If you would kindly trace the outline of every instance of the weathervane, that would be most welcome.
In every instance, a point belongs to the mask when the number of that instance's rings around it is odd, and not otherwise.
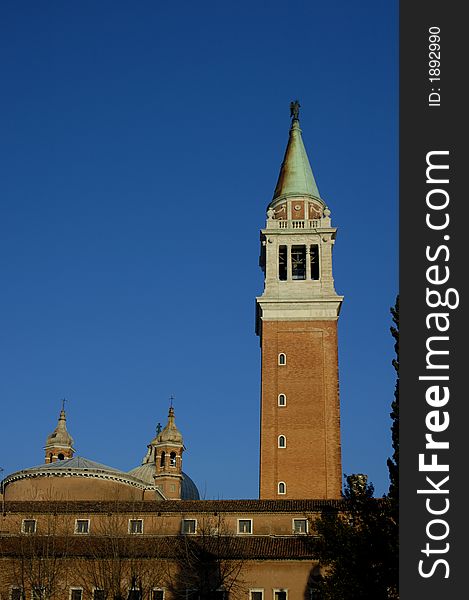
[[[300,104],[298,100],[297,100],[290,102],[290,117],[294,120],[299,120],[299,110],[301,105]]]

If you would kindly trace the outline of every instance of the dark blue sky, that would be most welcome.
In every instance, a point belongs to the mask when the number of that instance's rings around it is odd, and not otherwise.
[[[0,465],[7,473],[43,462],[44,439],[55,426],[63,397],[67,398],[68,426],[79,454],[127,471],[140,463],[158,421],[165,423],[171,393],[175,395],[176,420],[185,437],[184,470],[193,477],[203,496],[211,498],[257,497],[258,489],[260,350],[254,331],[254,298],[262,291],[262,274],[258,266],[259,238],[288,137],[290,100],[300,98],[303,136],[319,189],[339,230],[334,251],[335,289],[345,297],[339,324],[343,471],[368,473],[379,495],[388,489],[386,458],[391,454],[389,413],[395,382],[389,309],[397,293],[398,232],[397,171],[397,2],[381,1],[230,2],[86,1],[5,1],[0,6],[1,105],[1,297],[1,407]]]

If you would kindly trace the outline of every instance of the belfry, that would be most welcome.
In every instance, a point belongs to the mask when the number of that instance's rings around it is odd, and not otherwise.
[[[262,361],[261,394],[260,493],[260,499],[300,498],[332,499],[341,497],[341,467],[337,324],[343,298],[335,292],[332,265],[332,250],[337,232],[331,223],[331,213],[319,192],[303,142],[299,119],[299,102],[291,102],[291,124],[288,143],[273,197],[267,208],[267,222],[260,235],[261,243],[260,265],[264,273],[264,291],[257,299],[256,333],[260,336]]]

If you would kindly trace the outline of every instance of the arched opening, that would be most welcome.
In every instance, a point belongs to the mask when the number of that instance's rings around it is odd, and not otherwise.
[[[286,494],[286,486],[285,482],[279,482],[278,485],[278,494]]]
[[[286,365],[286,354],[284,353],[280,353],[278,357],[278,364],[281,365]]]
[[[58,453],[58,460],[64,460],[65,458],[64,454],[60,453],[59,455]]]
[[[286,438],[284,435],[280,435],[278,438],[278,447],[281,448],[285,448],[286,446]]]
[[[278,405],[281,406],[286,406],[286,395],[284,394],[279,394],[278,399]]]
[[[166,456],[164,450],[161,454],[160,462],[160,466],[163,467],[165,466],[165,460]]]
[[[170,465],[171,467],[175,467],[176,465],[176,454],[175,452],[171,452],[170,455]]]

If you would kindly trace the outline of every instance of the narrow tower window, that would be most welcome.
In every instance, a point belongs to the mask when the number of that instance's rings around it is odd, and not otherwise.
[[[286,354],[284,353],[280,353],[278,357],[278,364],[281,365],[286,365]]]
[[[278,447],[281,448],[286,448],[286,438],[284,435],[280,435],[278,438]]]
[[[278,494],[286,494],[286,486],[285,482],[279,482],[278,485]]]
[[[176,465],[176,454],[175,452],[171,452],[170,455],[170,465],[171,467],[175,467]]]
[[[291,252],[292,274],[292,280],[304,280],[306,277],[306,246],[302,245],[296,245],[292,247]]]
[[[319,280],[320,276],[319,267],[319,247],[316,243],[315,245],[311,245],[310,250],[311,272],[311,280]]]
[[[161,453],[160,466],[163,467],[165,466],[165,453],[164,451]]]
[[[279,262],[278,260],[279,268],[279,281],[283,281],[287,280],[287,246],[282,244],[279,248]]]
[[[286,406],[286,395],[284,394],[279,394],[278,399],[278,406]]]

